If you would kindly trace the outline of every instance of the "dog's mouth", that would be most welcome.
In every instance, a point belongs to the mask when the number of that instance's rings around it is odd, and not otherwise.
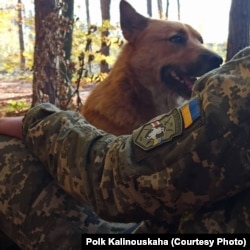
[[[166,66],[161,69],[161,79],[171,90],[175,92],[182,97],[188,100],[191,96],[194,83],[197,79],[195,76],[191,76],[186,73],[181,72],[181,71],[168,66]]]
[[[175,71],[171,71],[170,74],[172,78],[178,82],[184,85],[188,90],[192,90],[193,85],[197,78],[195,77],[190,76],[178,73]]]
[[[182,68],[175,65],[166,65],[161,68],[160,73],[161,77],[161,81],[171,90],[179,95],[185,99],[189,99],[192,94],[192,89],[195,82],[197,78],[211,70],[219,67],[223,62],[222,58],[218,55],[210,52],[205,51],[200,54],[196,63],[189,64]]]

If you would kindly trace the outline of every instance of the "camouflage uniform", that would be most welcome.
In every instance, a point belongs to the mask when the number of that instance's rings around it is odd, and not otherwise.
[[[210,72],[197,81],[192,99],[184,105],[156,118],[134,131],[132,135],[126,135],[117,137],[94,128],[79,114],[71,111],[61,111],[50,104],[41,104],[30,110],[24,120],[24,133],[26,145],[42,163],[42,165],[29,154],[22,143],[15,139],[1,136],[0,185],[0,217],[1,229],[24,249],[44,249],[48,246],[58,249],[79,248],[79,238],[81,233],[111,232],[124,233],[135,233],[146,232],[149,227],[155,232],[176,232],[187,233],[237,233],[241,232],[250,233],[250,202],[248,189],[250,185],[250,166],[249,162],[250,144],[250,47],[242,51],[231,60],[220,68]],[[82,202],[90,205],[99,216],[105,220],[125,223],[146,220],[137,228],[137,224],[113,224],[101,220]],[[43,166],[52,175],[53,179],[44,171]]]
[[[66,194],[63,190],[56,185],[54,181],[35,158],[27,151],[24,144],[19,140],[5,136],[1,136],[0,143],[0,226],[1,230],[17,243],[23,249],[81,249],[81,234],[88,233],[122,233],[131,232],[134,228],[134,224],[108,223],[98,218],[88,206],[84,205],[79,201]],[[14,151],[15,153],[9,153]]]

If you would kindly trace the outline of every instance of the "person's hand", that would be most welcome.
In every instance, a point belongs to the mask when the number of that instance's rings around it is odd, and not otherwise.
[[[22,124],[23,116],[19,116],[17,117],[8,117],[0,118],[0,134],[2,134],[14,137],[21,139],[23,139],[22,130]]]

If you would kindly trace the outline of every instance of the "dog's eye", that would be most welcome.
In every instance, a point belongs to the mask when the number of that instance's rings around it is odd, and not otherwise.
[[[169,38],[170,43],[171,42],[177,44],[183,44],[185,41],[184,37],[183,37],[179,35],[175,35]]]

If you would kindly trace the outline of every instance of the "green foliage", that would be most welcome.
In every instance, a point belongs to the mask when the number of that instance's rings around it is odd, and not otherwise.
[[[0,20],[0,37],[3,39],[0,39],[0,48],[1,52],[0,63],[0,72],[11,73],[19,70],[20,58],[19,39],[18,34],[17,11],[18,10],[14,9],[1,9],[0,12],[1,17]],[[23,20],[24,25],[25,45],[25,50],[24,55],[26,59],[26,68],[31,69],[33,62],[34,40],[34,18],[26,17]]]
[[[120,50],[120,48],[123,43],[123,39],[120,34],[120,28],[118,25],[114,26],[107,20],[103,22],[100,27],[93,25],[89,27],[78,19],[73,23],[73,39],[71,60],[77,67],[79,55],[84,52],[84,68],[83,83],[96,82],[103,80],[106,76],[106,74],[100,74],[100,70],[99,66],[101,61],[105,60],[111,67],[114,63]],[[18,72],[19,68],[20,58],[19,43],[17,21],[17,9],[12,9],[4,10],[3,8],[0,12],[1,17],[0,22],[0,36],[4,38],[0,40],[1,57],[0,58],[0,72],[4,72],[9,73]],[[23,74],[31,80],[32,74],[34,51],[34,41],[35,37],[34,30],[34,17],[24,17],[23,24],[24,30],[25,48],[24,55],[26,63],[27,74]],[[207,46],[225,58],[226,54],[226,43],[222,44],[207,44]],[[102,38],[109,45],[110,55],[106,56],[100,53]],[[78,78],[77,72],[71,76],[73,84]],[[103,36],[108,29],[108,36],[104,37]]]
[[[74,23],[73,37],[72,56],[72,61],[77,62],[79,55],[84,51],[85,59],[85,68],[86,72],[84,82],[90,82],[102,80],[106,76],[100,73],[99,65],[102,60],[104,60],[112,67],[116,59],[123,41],[118,34],[119,30],[120,30],[118,26],[112,26],[108,20],[103,22],[102,26],[97,26],[93,25],[88,28],[83,22],[82,24],[79,20]],[[107,44],[109,45],[110,51],[110,55],[106,56],[100,53],[102,39],[106,39]],[[109,35],[103,38],[103,32],[109,29]]]
[[[9,72],[14,69],[18,65],[18,61],[19,59],[17,55],[18,53],[18,49],[13,47],[14,43],[13,43],[18,36],[17,25],[15,25],[15,21],[16,21],[14,13],[12,10],[1,10],[0,27],[0,37],[3,39],[0,39],[0,48],[1,52],[0,65],[0,71]]]
[[[14,101],[16,100],[11,100],[9,101],[5,104],[4,111],[6,114],[11,113],[19,113],[28,109],[29,107],[30,109],[30,105],[24,100]]]
[[[3,49],[3,52],[1,56],[2,63],[0,65],[2,65],[2,68],[1,66],[0,70],[7,73],[12,73],[14,70],[18,68],[19,62],[19,53],[4,51]]]
[[[101,27],[93,26],[92,30],[87,27],[84,23],[79,20],[76,20],[73,26],[73,37],[71,61],[77,64],[79,55],[83,52],[85,53],[85,73],[83,77],[85,82],[100,81],[106,76],[99,73],[99,64],[104,58],[111,68],[119,52],[122,41],[118,35],[119,27],[111,25],[109,21],[104,21]],[[5,38],[0,40],[0,48],[2,52],[0,59],[0,72],[11,73],[19,71],[20,56],[17,20],[17,12],[14,8],[10,10],[0,10],[1,17],[0,22],[0,35]],[[28,70],[30,76],[32,76],[31,70],[33,67],[35,34],[34,17],[24,17],[23,23],[25,44],[25,50],[23,54],[25,58],[26,69]],[[106,38],[110,47],[110,55],[106,57],[100,53],[102,33],[108,29],[110,34]],[[91,41],[91,45],[87,50],[87,45],[88,41]],[[73,75],[73,82],[77,77],[77,75]]]

